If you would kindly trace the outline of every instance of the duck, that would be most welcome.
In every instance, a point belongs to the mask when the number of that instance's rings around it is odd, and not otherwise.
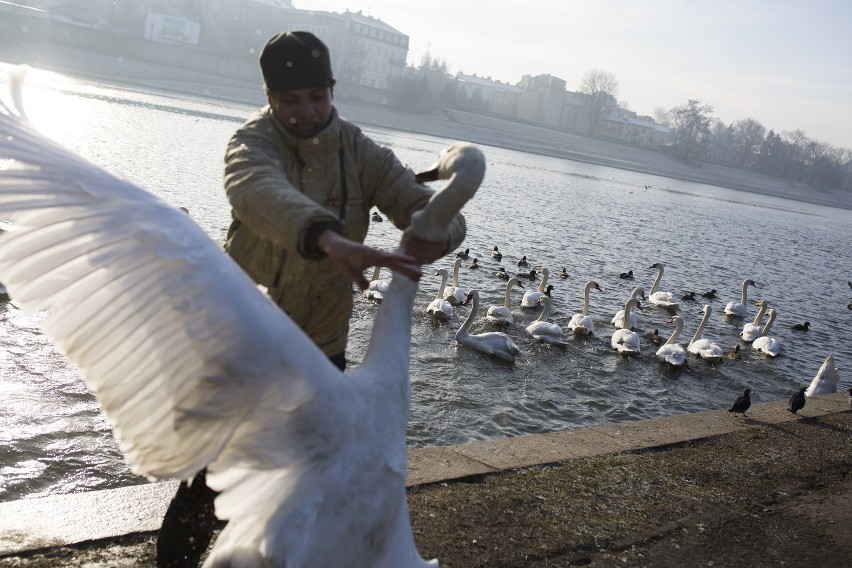
[[[613,334],[611,338],[611,347],[617,350],[619,353],[627,355],[636,355],[640,354],[640,337],[638,333],[632,331],[623,325],[621,329],[617,329]],[[624,313],[625,314],[624,321],[629,322],[632,310],[637,309],[641,310],[638,300],[634,298],[629,298],[625,304]]]
[[[632,270],[628,270],[630,271],[620,273],[619,278],[622,279],[633,279],[634,275]]]
[[[727,353],[726,357],[733,360],[737,360],[741,358],[740,345],[735,345],[733,349]]]
[[[574,314],[568,324],[568,328],[576,335],[594,335],[594,324],[593,320],[589,315],[590,291],[593,289],[602,291],[599,285],[594,281],[588,281],[584,287],[584,300],[582,312]]]
[[[747,322],[743,327],[740,336],[743,341],[752,342],[759,336],[762,330],[761,323],[762,319],[766,312],[768,305],[765,299],[761,299],[754,305],[758,306],[759,310],[753,322]]]
[[[795,331],[809,331],[811,325],[809,321],[805,321],[802,325],[798,323],[791,326],[791,329]]]
[[[691,291],[688,292],[682,295],[681,299],[684,301],[694,301],[695,299],[695,292]]]
[[[809,385],[805,392],[806,397],[823,394],[836,393],[839,380],[839,374],[835,366],[833,355],[830,353]]]
[[[687,347],[687,351],[711,363],[719,362],[723,356],[723,351],[717,344],[707,339],[702,339],[702,333],[709,319],[712,309],[709,304],[705,304],[702,309],[703,317],[693,337]]]
[[[511,310],[510,297],[511,291],[514,286],[525,289],[518,279],[513,277],[507,281],[503,305],[493,305],[488,308],[486,314],[486,320],[492,323],[500,325],[513,323],[513,316]]]
[[[518,260],[516,264],[520,267],[524,267],[528,266],[527,256],[526,258],[525,254],[522,258]]]
[[[465,303],[472,302],[472,307],[465,321],[456,333],[455,338],[458,343],[486,354],[514,363],[517,356],[521,354],[521,350],[517,346],[504,332],[488,332],[477,334],[470,334],[469,329],[478,312],[479,302],[479,293],[475,289],[469,292]]]
[[[445,287],[443,293],[443,299],[449,302],[453,306],[461,305],[465,300],[467,296],[467,291],[463,289],[459,286],[459,270],[463,259],[460,256],[455,258],[452,271],[452,285]]]
[[[563,346],[567,345],[563,338],[563,332],[560,325],[546,321],[552,309],[551,300],[548,296],[543,295],[539,298],[538,303],[543,306],[542,312],[539,317],[525,328],[527,333],[535,339],[548,344]]]
[[[682,366],[686,361],[686,353],[681,345],[676,342],[684,326],[684,320],[679,316],[674,316],[667,321],[675,324],[675,329],[667,341],[657,350],[656,355],[660,361],[675,366]]]
[[[624,317],[625,313],[623,309],[616,312],[610,323],[619,328],[623,327]],[[640,287],[636,287],[631,293],[630,298],[637,299],[637,306],[639,298],[645,299],[644,288]],[[637,325],[638,318],[635,312],[631,312],[628,329],[634,329]]]
[[[459,258],[465,259],[469,258],[470,249],[468,248],[463,251],[460,251],[456,253],[456,257]]]
[[[714,299],[718,296],[717,295],[716,289],[711,289],[711,290],[704,292],[701,294],[703,298],[710,299]]]
[[[379,213],[374,211],[372,214],[371,220],[374,222],[383,222],[383,219]]]
[[[494,246],[491,255],[493,259],[498,260],[498,261],[502,259],[502,253],[499,251],[497,246]]]
[[[467,268],[468,267],[470,269],[478,269],[479,267],[477,258],[473,258],[472,262],[468,264]]]
[[[767,321],[762,330],[760,335],[752,342],[752,348],[756,350],[772,357],[776,357],[780,352],[780,341],[776,338],[768,335],[776,316],[776,312],[774,308],[770,308],[767,312]]]
[[[565,267],[562,267],[558,274],[559,278],[566,279],[569,277],[569,276]]]
[[[657,345],[661,345],[663,342],[663,338],[659,334],[659,330],[655,328],[650,335],[648,339],[652,344]]]
[[[522,278],[527,279],[531,281],[533,281],[537,280],[537,272],[535,269],[531,269],[528,273],[518,273],[517,276],[519,279]]]
[[[499,278],[503,279],[508,280],[510,279],[510,275],[507,273],[503,267],[499,267],[495,272],[494,274]]]
[[[742,282],[741,302],[730,301],[724,308],[724,313],[729,316],[736,317],[746,317],[747,313],[747,290],[748,286],[758,287],[754,281],[750,279],[747,279]]]
[[[648,267],[651,269],[655,269],[658,271],[657,276],[652,286],[648,296],[648,302],[664,308],[675,309],[679,306],[679,303],[674,301],[673,293],[658,290],[664,271],[664,263],[658,262]]]
[[[446,285],[448,278],[448,274],[447,270],[442,268],[438,270],[435,275],[441,275],[441,283],[435,298],[430,303],[426,309],[426,313],[439,321],[445,321],[450,319],[453,315],[453,308],[451,303],[444,297]]]
[[[410,406],[411,313],[419,284],[398,271],[375,317],[372,337],[361,365],[343,373],[201,228],[181,211],[125,180],[121,180],[40,135],[31,124],[0,103],[0,156],[14,156],[15,164],[3,170],[0,191],[0,218],[28,221],[0,239],[0,276],[27,312],[46,310],[42,326],[77,368],[102,407],[131,471],[152,478],[190,479],[206,468],[208,485],[217,492],[216,516],[227,521],[207,559],[209,565],[295,566],[304,562],[320,566],[348,565],[426,567],[416,548],[406,506],[407,431]],[[449,181],[412,220],[409,234],[429,240],[447,232],[447,224],[484,179],[485,159],[473,145],[456,143],[438,158],[436,177]],[[86,216],[86,223],[63,223],[71,212]],[[40,241],[37,249],[21,246],[23,236]],[[52,261],[65,257],[58,280]],[[41,198],[31,207],[33,193]]]
[[[375,266],[372,276],[367,288],[363,292],[363,296],[368,300],[380,303],[383,299],[391,283],[391,279],[384,279],[380,278],[381,270],[381,266]]]
[[[550,296],[553,287],[548,285],[549,271],[545,266],[538,270],[542,274],[542,278],[536,290],[530,290],[526,291],[522,299],[521,304],[521,308],[532,308],[537,306],[538,299],[544,295]]]

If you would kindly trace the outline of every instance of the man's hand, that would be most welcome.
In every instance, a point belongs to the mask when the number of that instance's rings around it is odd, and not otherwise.
[[[350,281],[355,282],[361,290],[367,289],[369,283],[363,273],[367,268],[377,266],[386,267],[405,276],[414,281],[419,281],[422,274],[418,260],[415,256],[406,254],[392,253],[372,248],[348,239],[332,230],[326,230],[320,236],[316,245],[328,256]]]
[[[430,264],[442,257],[445,253],[447,249],[447,242],[428,241],[414,237],[410,237],[405,243],[405,253],[411,256],[421,265],[426,264]]]

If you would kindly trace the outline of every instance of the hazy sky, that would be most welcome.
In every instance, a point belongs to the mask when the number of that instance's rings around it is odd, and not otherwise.
[[[410,37],[409,63],[418,64],[428,45],[433,57],[446,60],[451,72],[474,73],[514,84],[524,75],[551,74],[566,81],[568,90],[577,90],[584,74],[594,67],[614,74],[619,84],[617,99],[637,113],[653,116],[654,109],[684,105],[691,97],[713,106],[713,114],[726,124],[752,117],[776,132],[801,129],[810,137],[852,150],[852,2],[845,0],[618,0],[427,0],[420,2],[393,0],[292,0],[298,9],[342,12],[348,9],[376,17]]]

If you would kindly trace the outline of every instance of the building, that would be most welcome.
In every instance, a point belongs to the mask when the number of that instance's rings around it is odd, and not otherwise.
[[[492,113],[507,116],[517,116],[518,104],[518,98],[524,89],[514,85],[493,80],[489,77],[480,77],[475,74],[469,75],[459,72],[455,77],[460,89],[471,106],[486,110]]]
[[[361,86],[385,90],[392,88],[393,84],[402,77],[408,55],[409,37],[379,19],[363,15],[362,11],[352,12],[347,11],[340,15],[345,24],[339,31],[344,40],[338,47],[337,57],[340,61],[342,71],[339,79]]]

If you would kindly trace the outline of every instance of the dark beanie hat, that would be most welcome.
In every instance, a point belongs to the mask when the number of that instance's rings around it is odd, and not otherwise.
[[[302,31],[294,31],[281,33],[273,37],[266,43],[260,56],[260,64],[267,92],[278,92],[301,88],[330,87],[336,83],[333,77],[328,49],[322,41],[310,32]]]

